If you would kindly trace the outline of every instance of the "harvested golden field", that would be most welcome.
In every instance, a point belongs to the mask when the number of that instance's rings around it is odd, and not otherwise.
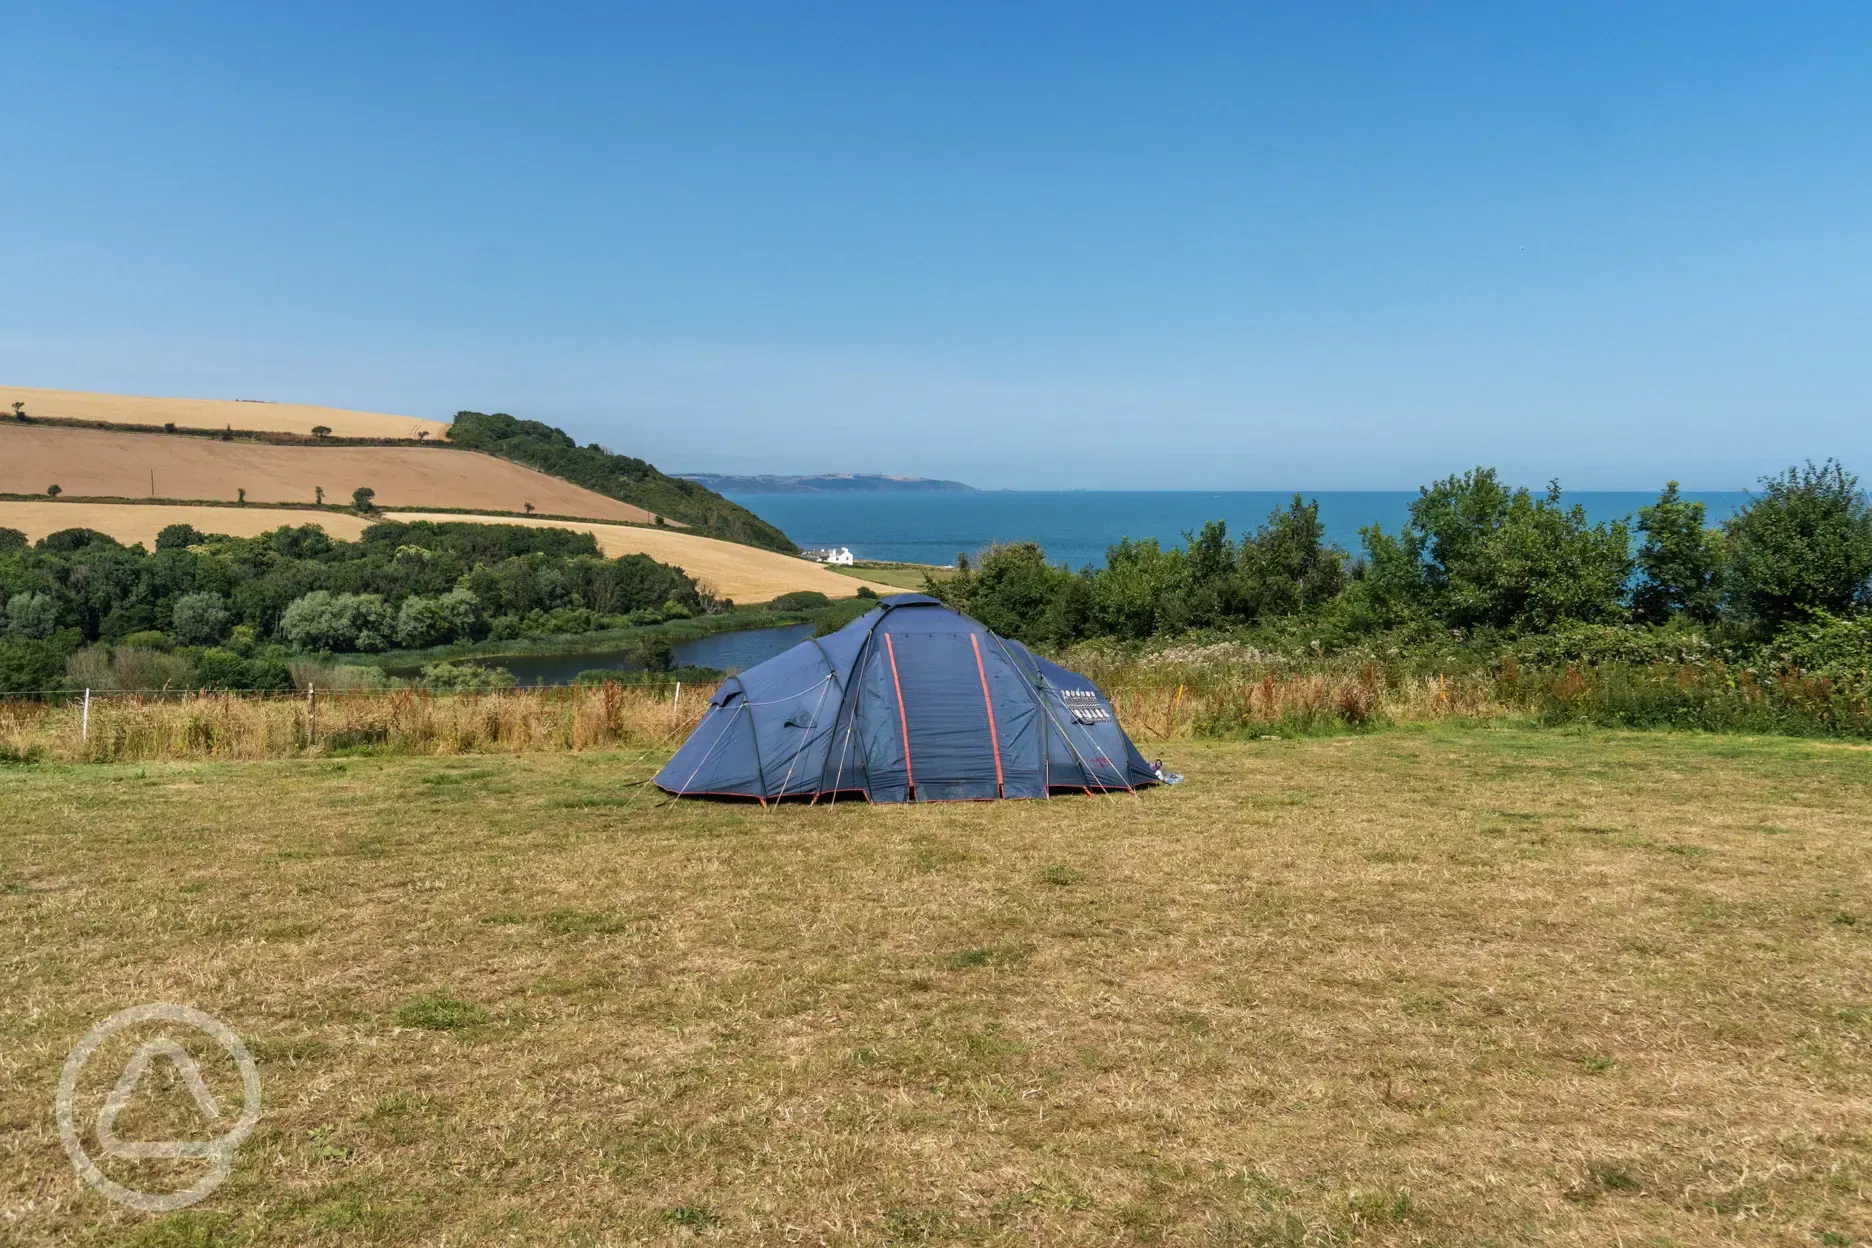
[[[1176,744],[1188,784],[1129,797],[890,808],[669,804],[643,786],[660,752],[0,768],[0,962],[9,1004],[0,1015],[0,1220],[10,1241],[35,1244],[1081,1244],[1085,1245],[1850,1244],[1872,1237],[1872,911],[1867,900],[1872,753],[1800,742],[1719,737],[1433,730],[1276,742]],[[193,1210],[152,1217],[112,1205],[73,1174],[50,1108],[67,1051],[107,1014],[159,1000],[194,1005],[227,1023],[257,1057],[264,1112],[222,1187]],[[116,1123],[125,1140],[208,1134],[180,1084],[150,1081]],[[78,1122],[90,1122],[143,1032],[100,1048],[77,1088]],[[105,1159],[111,1177],[173,1191],[202,1163]],[[191,1044],[222,1107],[241,1103],[229,1062]]]
[[[683,569],[721,594],[741,602],[767,601],[780,594],[804,590],[819,591],[832,598],[851,598],[859,584],[866,584],[881,595],[904,592],[902,586],[839,575],[820,565],[800,558],[692,534],[660,529],[524,518],[455,516],[446,519],[565,528],[593,533],[606,556],[639,553]],[[388,517],[397,520],[444,519],[415,513],[398,513]]]
[[[203,532],[248,538],[283,527],[315,523],[333,537],[353,541],[370,523],[361,517],[340,513],[257,507],[214,507],[175,505],[0,501],[0,527],[18,529],[35,541],[55,531],[82,527],[105,533],[127,545],[139,543],[153,549],[156,536],[166,526],[181,523],[192,525]]]
[[[315,426],[329,427],[335,436],[415,438],[420,431],[441,438],[449,427],[449,422],[386,414],[345,410],[313,405],[234,400],[146,397],[6,386],[0,386],[0,413],[11,414],[13,402],[23,402],[28,416],[156,426],[172,423],[181,428],[250,430],[308,435]]]
[[[206,533],[252,536],[286,525],[317,524],[334,537],[352,540],[376,520],[495,523],[564,528],[593,533],[606,556],[641,553],[671,564],[708,583],[716,593],[746,603],[766,601],[785,593],[814,589],[833,598],[850,598],[859,583],[868,583],[879,595],[902,592],[901,588],[878,582],[860,582],[799,558],[673,530],[517,517],[415,512],[380,513],[370,520],[345,512],[246,507],[0,501],[0,526],[22,530],[34,541],[60,529],[83,527],[103,532],[127,544],[139,542],[151,548],[158,532],[168,524],[187,523]],[[447,457],[461,456],[464,452],[440,452]]]
[[[72,496],[235,501],[243,488],[250,503],[313,503],[320,486],[328,503],[345,503],[359,486],[374,489],[376,505],[523,512],[529,503],[540,512],[628,522],[650,522],[649,512],[538,471],[481,453],[438,447],[394,447],[300,446],[0,423],[0,493],[41,494],[53,483]]]

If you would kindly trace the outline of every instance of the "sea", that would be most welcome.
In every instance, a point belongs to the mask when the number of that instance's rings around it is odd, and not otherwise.
[[[729,497],[785,531],[800,546],[849,546],[857,559],[949,565],[996,542],[1033,541],[1041,545],[1051,562],[1075,568],[1103,564],[1107,548],[1124,538],[1155,538],[1164,546],[1178,545],[1209,520],[1222,519],[1233,536],[1250,533],[1291,500],[1292,491],[987,491],[946,493],[783,494],[736,493]],[[1406,520],[1417,491],[1303,491],[1303,497],[1317,501],[1327,538],[1354,553],[1360,550],[1359,529],[1375,524],[1395,533]],[[1655,492],[1565,492],[1562,503],[1582,505],[1591,521],[1634,519],[1638,509],[1656,501]],[[1685,492],[1685,498],[1705,502],[1709,524],[1720,523],[1748,500],[1746,492]]]

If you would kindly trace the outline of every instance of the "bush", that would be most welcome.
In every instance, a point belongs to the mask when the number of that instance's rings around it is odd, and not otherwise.
[[[31,694],[56,691],[66,688],[65,671],[67,659],[81,644],[81,636],[77,629],[66,629],[45,638],[8,638],[0,641],[0,693]]]
[[[118,643],[119,648],[126,648],[165,652],[172,648],[173,642],[169,635],[159,630],[144,630],[129,634],[120,639]]]
[[[1842,619],[1818,612],[1810,619],[1785,630],[1777,640],[1776,656],[1785,666],[1862,686],[1872,684],[1872,614],[1862,614]]]
[[[518,684],[515,676],[505,668],[468,663],[457,664],[444,662],[421,667],[421,682],[425,688],[436,691],[491,690],[512,689]]]
[[[628,659],[646,672],[661,672],[670,670],[673,666],[674,651],[671,642],[659,634],[646,634],[633,639],[625,646],[624,653]]]
[[[796,591],[783,594],[772,600],[771,609],[775,611],[794,612],[830,605],[831,600],[826,594],[815,591]]]
[[[826,636],[838,631],[862,616],[880,607],[875,595],[871,599],[857,598],[843,600],[820,613],[814,636]]]
[[[233,617],[225,600],[219,594],[210,592],[196,592],[183,595],[175,600],[172,610],[172,634],[182,643],[188,645],[212,645],[226,638]]]
[[[878,598],[878,594],[867,585],[860,585],[856,592],[855,596],[862,599],[874,599]]]
[[[317,590],[293,601],[281,615],[280,632],[295,648],[306,651],[374,651],[386,649],[394,628],[389,612],[381,596],[373,594],[348,594]]]
[[[292,674],[286,664],[273,660],[251,662],[230,651],[210,648],[195,659],[193,681],[196,688],[218,690],[288,692],[294,689]]]

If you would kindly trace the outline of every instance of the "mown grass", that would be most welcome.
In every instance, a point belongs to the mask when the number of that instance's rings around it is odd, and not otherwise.
[[[669,804],[639,785],[655,762],[620,753],[0,768],[0,1124],[0,1236],[31,1244],[669,1243],[1478,1244],[1851,1243],[1872,1235],[1872,999],[1870,752],[1846,745],[1751,738],[1441,727],[1299,740],[1175,743],[1186,784],[1133,797],[895,809]],[[113,1207],[75,1179],[52,1126],[51,1097],[66,1050],[99,1018],[152,999],[191,1003],[228,1021],[259,1057],[267,1112],[225,1187],[193,1211],[153,1218]]]

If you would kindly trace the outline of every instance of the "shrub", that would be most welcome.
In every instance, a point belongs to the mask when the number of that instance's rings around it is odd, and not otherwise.
[[[879,595],[867,585],[860,585],[857,590],[855,596],[862,599],[876,599]]]
[[[244,690],[286,692],[294,688],[293,676],[286,664],[273,660],[249,661],[230,651],[210,648],[195,659],[193,681],[197,688],[219,690]]]
[[[826,594],[816,591],[796,591],[783,594],[772,600],[771,608],[776,611],[801,611],[829,605],[831,600]]]
[[[197,592],[183,595],[175,600],[172,610],[172,632],[178,641],[187,645],[211,645],[225,639],[232,620],[232,615],[225,600],[219,594],[210,592]]]
[[[361,513],[367,513],[373,510],[374,502],[374,490],[368,487],[359,487],[353,491],[353,501],[355,509]]]
[[[119,648],[141,649],[165,653],[172,648],[173,643],[169,635],[159,630],[142,630],[124,636],[118,643]]]
[[[1821,612],[1811,618],[1785,630],[1777,640],[1778,656],[1786,666],[1863,686],[1872,683],[1872,614],[1861,614],[1847,618],[1838,618]]]
[[[626,645],[624,652],[629,660],[647,672],[660,672],[669,670],[673,665],[674,650],[671,642],[659,634],[645,634],[633,639]]]
[[[65,629],[47,638],[8,638],[0,641],[0,693],[38,693],[67,688],[64,675],[67,658],[80,646],[81,636],[77,629]]]
[[[421,667],[421,681],[424,687],[436,691],[479,690],[513,689],[517,683],[515,676],[505,668],[467,663],[457,664],[444,662]]]

